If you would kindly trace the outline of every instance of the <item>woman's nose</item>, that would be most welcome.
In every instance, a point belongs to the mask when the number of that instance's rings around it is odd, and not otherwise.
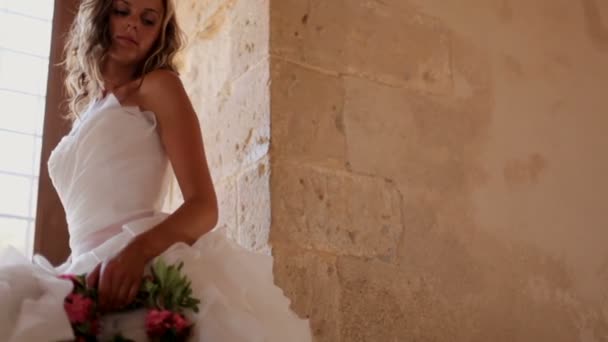
[[[131,29],[135,31],[137,30],[137,22],[136,18],[132,17],[129,17],[127,20],[127,31],[129,31]]]

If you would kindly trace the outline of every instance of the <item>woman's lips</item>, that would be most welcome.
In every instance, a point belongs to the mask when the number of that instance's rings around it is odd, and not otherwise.
[[[135,40],[128,37],[122,36],[117,36],[116,38],[121,41],[137,46],[138,44]]]

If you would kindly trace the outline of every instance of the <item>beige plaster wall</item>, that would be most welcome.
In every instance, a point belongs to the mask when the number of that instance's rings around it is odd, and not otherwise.
[[[268,153],[270,133],[268,36],[269,36],[268,0],[199,0],[193,1],[176,0],[179,21],[188,38],[188,44],[181,56],[182,79],[199,116],[208,160],[220,203],[220,220],[218,227],[245,247],[261,253],[270,253],[267,242],[270,223],[270,206]],[[181,203],[179,188],[174,184],[172,195],[168,207],[175,207]]]
[[[271,237],[277,281],[294,300],[295,311],[310,318],[317,341],[608,341],[608,204],[607,105],[608,71],[608,3],[597,0],[271,0],[270,5],[271,98]]]

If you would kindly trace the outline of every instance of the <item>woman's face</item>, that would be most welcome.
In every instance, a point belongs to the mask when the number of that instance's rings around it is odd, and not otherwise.
[[[111,44],[108,56],[121,64],[130,65],[137,65],[145,59],[159,36],[161,30],[164,13],[164,9],[162,0],[112,0],[113,2],[109,20],[111,40]]]

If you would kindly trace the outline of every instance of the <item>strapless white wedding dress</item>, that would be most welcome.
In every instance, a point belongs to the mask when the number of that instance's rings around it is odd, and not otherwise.
[[[53,151],[48,161],[49,174],[65,209],[72,253],[68,261],[56,268],[39,255],[31,262],[14,249],[9,248],[0,252],[0,340],[13,342],[42,341],[64,341],[74,339],[62,301],[71,290],[71,282],[56,278],[61,273],[89,273],[99,262],[116,254],[136,235],[149,229],[166,218],[169,214],[161,211],[161,205],[168,189],[169,163],[156,130],[155,114],[135,107],[123,106],[110,94],[102,100],[93,102]],[[243,341],[304,342],[312,340],[308,321],[301,319],[289,309],[289,301],[273,282],[272,257],[250,252],[237,245],[218,231],[211,231],[203,236],[192,246],[177,243],[160,256],[169,263],[184,261],[183,271],[192,279],[194,295],[201,300],[200,311],[193,319],[196,324],[192,341],[219,342]],[[105,337],[117,331],[137,341],[146,341],[142,311],[119,315],[109,316],[102,321]]]

